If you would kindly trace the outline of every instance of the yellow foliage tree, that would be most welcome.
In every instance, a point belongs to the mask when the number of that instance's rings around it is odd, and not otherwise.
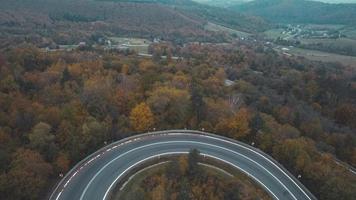
[[[244,108],[242,108],[230,119],[224,119],[217,124],[216,129],[220,132],[229,134],[229,136],[235,139],[240,139],[245,137],[250,133],[249,124],[250,119],[250,115],[248,110]]]
[[[183,155],[179,157],[179,166],[180,172],[183,176],[184,175],[187,173],[188,169],[188,157],[184,155]]]
[[[233,119],[230,125],[234,132],[234,137],[236,138],[240,138],[244,137],[248,135],[250,131],[249,126],[250,115],[248,110],[244,108],[243,108],[239,110]]]
[[[156,187],[152,189],[151,194],[151,199],[158,200],[164,200],[168,198],[166,198],[165,185],[165,179],[164,181],[162,177],[160,177],[160,182]]]
[[[130,121],[131,125],[134,130],[139,132],[146,131],[151,128],[154,124],[154,116],[150,108],[146,103],[142,102],[132,109],[131,113],[130,114]]]

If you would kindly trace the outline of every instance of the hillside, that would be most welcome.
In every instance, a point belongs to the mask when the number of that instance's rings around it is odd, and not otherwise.
[[[182,12],[186,15],[195,18],[197,17],[206,20],[222,25],[242,31],[252,32],[253,33],[265,30],[269,27],[269,24],[261,18],[250,15],[242,14],[238,12],[228,9],[220,7],[211,6],[199,3],[195,1],[189,0],[96,0],[99,1],[124,2],[147,3],[166,5],[172,7],[174,10]]]
[[[210,32],[204,28],[208,21],[209,21],[242,31],[252,32],[261,31],[266,29],[267,25],[262,19],[243,15],[233,11],[226,11],[226,9],[207,6],[188,0],[72,0],[65,0],[61,1],[51,0],[32,0],[26,1],[16,0],[12,1],[0,0],[0,48],[4,48],[16,44],[21,44],[25,42],[35,43],[38,47],[47,47],[47,46],[76,44],[82,41],[89,43],[94,41],[103,36],[119,36],[152,38],[157,37],[178,43],[190,41],[198,41],[221,42],[225,41],[225,37],[223,33]]]
[[[232,5],[243,4],[247,2],[249,2],[249,0],[193,0],[200,3],[209,5],[213,6],[226,8],[232,6]]]
[[[0,40],[3,47],[11,44],[29,41],[39,43],[44,46],[52,43],[61,44],[72,44],[81,41],[88,41],[101,35],[112,36],[119,35],[151,38],[152,37],[159,37],[169,40],[197,40],[197,38],[204,38],[208,40],[220,39],[215,34],[205,31],[204,26],[205,20],[185,15],[167,6],[155,4],[140,3],[140,4],[127,2],[121,3],[91,1],[89,0],[77,0],[73,1],[69,0],[60,1],[50,0],[38,0],[24,1],[16,0],[12,1],[0,0]]]
[[[301,0],[257,0],[251,2],[240,5],[236,5],[229,7],[233,10],[241,12],[248,14],[255,15],[262,17],[273,22],[282,23],[305,23],[328,24],[339,24],[356,25],[355,17],[356,19],[356,4],[331,4],[313,1]]]

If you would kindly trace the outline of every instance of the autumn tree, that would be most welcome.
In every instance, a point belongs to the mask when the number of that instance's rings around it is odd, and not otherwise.
[[[147,101],[148,105],[152,108],[153,113],[157,116],[159,125],[164,128],[164,127],[171,128],[176,127],[180,127],[180,128],[184,127],[187,122],[191,105],[190,96],[188,91],[164,86],[165,87],[159,87],[155,89],[149,93],[149,97]]]
[[[315,147],[312,141],[308,139],[302,138],[298,139],[290,139],[286,140],[280,144],[275,146],[273,149],[273,156],[276,158],[285,166],[290,170],[294,172],[302,172],[312,161],[315,155],[316,151]]]
[[[0,173],[1,175],[1,171],[5,171],[8,167],[11,160],[11,154],[14,150],[16,148],[15,143],[15,141],[11,139],[11,136],[5,131],[0,128]]]
[[[333,156],[329,154],[322,154],[318,159],[314,159],[314,162],[307,166],[304,170],[304,179],[307,183],[307,187],[317,196],[321,199],[331,200],[338,199],[352,200],[356,193],[356,187],[355,183],[356,179],[349,170],[347,170],[342,166],[338,165],[334,160]],[[314,173],[309,173],[311,171]]]
[[[250,132],[249,123],[250,119],[250,115],[248,110],[245,108],[241,108],[232,118],[225,120],[227,119],[223,119],[217,124],[216,129],[220,132],[227,134],[231,137],[235,139],[242,139],[246,137]]]
[[[48,184],[49,178],[52,173],[52,168],[50,164],[44,161],[41,155],[35,151],[30,150],[26,149],[19,149],[13,156],[13,160],[9,171],[7,175],[8,187],[12,191],[9,195],[8,199],[29,200],[35,200],[40,199],[44,188]]]
[[[341,104],[335,111],[335,118],[338,123],[346,125],[353,127],[356,127],[356,107],[351,104]]]
[[[8,75],[4,78],[0,79],[0,91],[6,93],[14,92],[18,90],[19,88],[19,86],[15,79],[12,75]]]
[[[145,193],[145,191],[140,187],[136,188],[135,189],[133,192],[129,193],[129,196],[128,194],[127,199],[142,200],[146,200],[147,196]]]
[[[52,132],[51,127],[51,126],[45,123],[41,122],[34,126],[34,127],[31,132],[28,136],[30,142],[30,146],[35,149],[51,158],[54,154],[56,150],[55,142],[54,144],[55,137]]]
[[[131,113],[130,114],[130,123],[132,127],[135,131],[141,132],[149,130],[154,124],[154,116],[150,108],[146,103],[142,102],[132,109]]]
[[[319,118],[314,118],[310,120],[302,123],[300,128],[304,133],[307,136],[311,138],[316,139],[321,137],[323,132],[323,127]]]
[[[207,124],[203,127],[208,130],[209,127],[205,126],[207,125],[213,127],[223,119],[232,117],[234,113],[228,100],[220,98],[204,98],[204,108],[203,113],[205,124]]]
[[[101,146],[105,144],[103,143],[108,140],[108,125],[103,121],[104,122],[99,121],[93,117],[89,116],[82,125],[81,128],[81,136],[79,141],[83,143],[79,145],[83,147],[85,151],[83,153],[87,152],[88,153],[93,151],[97,149]]]
[[[224,200],[239,200],[241,199],[239,193],[240,188],[238,187],[237,183],[233,182],[230,182],[226,188],[224,195]]]
[[[95,117],[102,120],[107,115],[110,108],[110,98],[112,91],[112,81],[111,77],[95,76],[85,82],[83,91],[81,95],[81,100],[90,114]]]
[[[180,174],[182,175],[186,175],[188,172],[189,163],[188,162],[188,157],[184,155],[180,156],[178,161],[179,165]]]
[[[165,190],[165,184],[163,183],[161,183],[154,188],[153,189],[151,193],[151,197],[152,195],[151,199],[159,200],[163,200],[167,199]]]
[[[70,161],[68,155],[62,152],[60,153],[59,153],[55,161],[55,165],[57,169],[58,172],[62,173],[66,173],[69,169],[70,165]]]

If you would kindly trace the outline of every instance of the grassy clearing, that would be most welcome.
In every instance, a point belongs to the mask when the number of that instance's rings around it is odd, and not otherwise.
[[[345,27],[345,25],[339,24],[307,24],[306,27],[308,28],[317,29],[315,30],[320,29],[324,30],[326,29],[333,30],[337,30],[341,29]]]
[[[264,34],[267,39],[271,39],[273,40],[278,38],[279,37],[283,37],[284,35],[282,34],[283,30],[284,29],[271,29],[266,31],[265,30]]]
[[[348,38],[356,40],[356,27],[348,27],[342,30],[342,34],[346,35],[347,37]]]
[[[319,51],[303,49],[299,48],[292,48],[288,53],[292,54],[296,56],[301,56],[311,60],[317,61],[328,62],[337,62],[342,63],[342,64],[351,66],[356,67],[356,57],[351,56],[347,56]]]
[[[149,40],[141,38],[133,38],[115,37],[110,37],[109,40],[111,40],[114,45],[118,45],[127,47],[131,50],[136,51],[134,52],[146,54],[148,53],[148,48],[151,43]]]
[[[337,39],[302,39],[301,42],[303,44],[315,44],[322,43],[326,45],[344,46],[349,45],[356,45],[356,40],[348,38],[341,38]]]
[[[141,38],[133,38],[117,37],[110,37],[109,39],[115,44],[121,44],[138,45],[149,45],[151,42],[149,40]]]
[[[223,26],[209,22],[205,26],[204,28],[209,31],[218,32],[226,32],[230,34],[234,34],[238,36],[239,37],[247,37],[251,35],[250,33],[240,31]]]

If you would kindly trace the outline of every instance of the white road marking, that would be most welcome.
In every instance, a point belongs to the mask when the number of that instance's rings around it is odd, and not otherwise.
[[[241,168],[239,166],[235,165],[234,164],[224,160],[217,157],[205,154],[201,154],[206,156],[208,157],[212,157],[210,158],[216,159],[222,162],[224,162],[230,165],[231,165],[245,173],[250,177],[251,177],[265,188],[275,197],[275,199],[279,200],[279,198],[265,185],[258,179],[254,176]]]
[[[245,146],[241,144],[237,143],[224,139],[216,137],[211,136],[206,134],[194,131],[190,132],[185,132],[181,133],[177,132],[167,133],[161,133],[157,132],[157,134],[154,133],[146,136],[153,136],[151,137],[166,135],[185,135],[200,136],[208,138],[215,140],[226,142],[233,145],[241,147],[250,151],[258,155],[263,158],[269,162],[290,179],[303,193],[307,198],[311,200],[311,199],[299,185],[283,170],[276,164],[267,157],[262,154],[259,152]],[[140,138],[136,138],[121,143],[111,147],[110,150],[108,148],[109,151],[113,150],[121,146],[132,142],[133,141],[142,139]],[[62,194],[64,189],[72,179],[78,172],[77,170],[69,179],[66,183],[65,185],[59,193],[56,199],[57,200],[58,200],[61,195]],[[101,156],[99,155],[86,162],[84,165],[85,166],[87,165],[99,157]],[[86,186],[85,191],[81,194],[83,195],[86,191],[91,183],[93,179],[92,179],[88,185]],[[294,195],[287,189],[290,193],[296,199]],[[100,172],[101,171],[99,171],[96,175]],[[145,135],[141,136],[145,137]],[[101,153],[104,154],[105,152]],[[180,131],[182,130],[177,130]],[[97,176],[93,177],[94,178]],[[82,196],[81,199],[82,200]]]
[[[166,161],[162,162],[155,164],[149,166],[142,169],[138,171],[127,179],[127,181],[121,186],[120,191],[121,191],[125,188],[126,184],[127,184],[137,175],[143,172],[144,171],[145,171],[154,167],[158,167],[157,166],[165,164],[171,162],[169,161]]]
[[[147,160],[157,157],[166,155],[183,154],[187,154],[190,152],[167,152],[169,153],[165,153],[157,154],[153,156],[151,156],[137,162],[126,169],[118,176],[115,179],[111,184],[105,193],[104,198],[103,196],[103,200],[105,200],[110,191],[113,186],[117,181],[120,177],[132,168]]]
[[[253,149],[247,147],[243,145],[229,141],[230,140],[226,140],[219,138],[215,138],[211,136],[205,135],[202,136],[206,137],[211,138],[215,140],[219,140],[225,142],[227,142],[234,145],[239,146],[243,148],[253,152],[262,157],[266,160],[272,164],[276,167],[285,175],[298,187],[309,200],[312,200],[300,186],[283,170],[276,164],[268,158],[263,155],[259,152],[258,152]]]
[[[269,171],[267,169],[257,162],[246,156],[242,154],[226,148],[219,146],[207,143],[194,141],[190,141],[186,140],[188,141],[170,141],[153,143],[138,147],[130,150],[120,155],[109,162],[105,165],[97,172],[86,186],[84,190],[81,195],[80,200],[83,200],[84,196],[88,189],[91,184],[98,175],[108,166],[114,162],[118,159],[134,151],[147,147],[154,146],[162,144],[179,143],[192,143],[210,146],[222,149],[238,155],[252,162],[260,167],[273,177],[276,180],[288,191],[295,200],[297,200],[297,199],[291,191],[276,177]]]
[[[132,168],[148,160],[161,156],[167,155],[184,154],[188,154],[189,152],[187,151],[185,152],[171,152],[154,155],[139,161],[129,167],[115,178],[115,179],[111,184],[105,193],[103,200],[105,200],[107,197],[113,186],[117,181],[120,177]],[[270,189],[254,176],[241,168],[238,166],[225,160],[221,159],[217,157],[206,154],[201,154],[214,159],[216,159],[231,165],[242,171],[248,175],[258,182],[270,192],[275,198],[275,199],[279,200],[279,199]]]
[[[225,170],[221,168],[217,167],[213,165],[199,162],[198,164],[202,166],[203,166],[214,169],[221,172],[230,177],[234,177],[235,176]],[[200,154],[204,156],[205,159],[205,155],[204,154]]]

